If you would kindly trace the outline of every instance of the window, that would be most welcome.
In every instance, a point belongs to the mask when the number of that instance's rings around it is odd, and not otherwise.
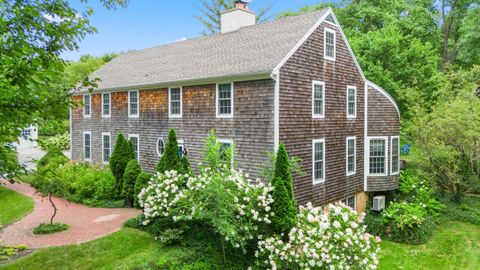
[[[181,157],[183,156],[184,148],[184,141],[182,140],[177,140],[177,142],[179,150],[179,156]]]
[[[26,139],[30,137],[31,135],[31,129],[25,129],[21,131],[21,136]]]
[[[356,116],[356,87],[354,86],[348,86],[347,89],[347,118],[355,118]]]
[[[111,97],[110,93],[103,93],[102,96],[102,116],[105,117],[110,117],[110,104],[111,102],[110,97]]]
[[[138,117],[139,115],[139,102],[138,98],[139,92],[137,91],[129,91],[128,94],[128,113],[129,117]]]
[[[233,149],[231,148],[233,144],[233,140],[227,139],[218,139],[218,143],[222,144],[221,145],[220,152],[221,150],[221,156],[225,161],[227,157],[227,151],[230,151],[231,159],[232,164],[234,160],[233,151]]]
[[[181,117],[182,115],[182,88],[169,88],[169,117]]]
[[[386,137],[377,137],[369,139],[369,175],[386,175],[387,173],[386,151],[387,147],[387,141]]]
[[[347,176],[355,174],[356,170],[356,137],[347,137],[346,142],[346,172]]]
[[[391,139],[391,174],[398,174],[399,172],[400,163],[399,150],[400,146],[399,141],[399,137],[397,136],[393,136]]]
[[[226,84],[217,84],[216,94],[217,100],[216,105],[216,109],[217,117],[225,117],[223,118],[233,117],[233,83],[228,83]]]
[[[342,200],[341,202],[347,206],[353,209],[354,210],[356,210],[356,195],[351,195],[353,196],[350,196]]]
[[[335,60],[336,48],[335,49],[336,43],[336,32],[333,30],[326,28],[325,27],[324,36],[324,58],[330,60]]]
[[[102,133],[102,160],[104,163],[108,163],[110,159],[111,153],[111,134],[109,133]]]
[[[129,139],[132,143],[134,148],[135,156],[136,159],[139,160],[139,135],[135,134],[129,134],[128,137]]]
[[[157,143],[157,153],[159,157],[163,155],[165,146],[165,144],[162,138],[158,138]]]
[[[91,95],[84,95],[83,98],[84,107],[83,108],[84,117],[90,117],[91,115]]]
[[[84,134],[84,160],[89,161],[91,160],[91,132],[87,131],[85,131]]]
[[[312,148],[313,152],[313,164],[312,168],[313,182],[314,184],[324,182],[325,180],[325,141],[324,139],[320,139],[318,140],[313,140],[313,144]]]
[[[325,105],[324,100],[324,93],[325,83],[323,82],[313,81],[312,84],[312,117],[315,118],[323,118],[324,116],[324,109]]]

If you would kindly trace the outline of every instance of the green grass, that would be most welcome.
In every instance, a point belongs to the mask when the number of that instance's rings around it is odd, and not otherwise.
[[[0,227],[10,224],[16,221],[32,211],[34,206],[34,202],[31,198],[0,186],[0,197],[1,201],[0,206]]]
[[[444,270],[451,269],[462,269],[469,270],[480,269],[480,226],[471,224],[454,221],[449,221],[439,226],[433,236],[426,245],[413,246],[386,241],[382,241],[382,249],[380,257],[380,270],[397,269],[413,269],[417,270],[426,269]]]

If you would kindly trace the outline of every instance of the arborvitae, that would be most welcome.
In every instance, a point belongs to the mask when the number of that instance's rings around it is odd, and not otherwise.
[[[179,154],[179,149],[176,136],[175,130],[171,129],[169,133],[168,140],[163,154],[158,163],[156,168],[157,172],[164,173],[165,171],[174,170],[181,172],[182,168],[181,160]]]
[[[186,156],[182,156],[180,160],[181,165],[182,169],[182,173],[186,174],[191,172],[191,168],[188,158]]]
[[[137,177],[135,184],[134,191],[134,207],[139,208],[138,198],[138,194],[140,193],[142,189],[148,186],[148,182],[149,182],[152,176],[152,175],[146,172],[141,172]]]
[[[139,164],[137,160],[135,159],[131,159],[133,160],[129,161],[126,167],[125,172],[123,176],[122,197],[126,200],[128,206],[133,206],[135,184],[138,176],[141,172],[141,169]]]
[[[122,190],[123,176],[127,165],[130,160],[135,159],[135,153],[131,142],[127,141],[124,136],[120,133],[117,138],[114,149],[110,158],[109,162],[110,168],[115,179],[117,196],[119,196]]]
[[[272,210],[275,214],[272,218],[272,227],[275,233],[283,233],[287,234],[297,223],[297,212],[293,190],[293,180],[290,169],[289,159],[284,144],[280,144],[279,148],[276,155],[275,164],[275,174],[272,180],[273,191],[272,196],[274,201],[272,205]]]

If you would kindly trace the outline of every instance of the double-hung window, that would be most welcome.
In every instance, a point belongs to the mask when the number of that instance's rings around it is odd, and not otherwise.
[[[348,86],[347,89],[347,103],[346,108],[347,114],[347,118],[355,118],[356,116],[356,91],[357,93],[356,88],[355,86]]]
[[[91,117],[91,95],[89,94],[83,96],[83,113],[84,117]]]
[[[354,210],[356,210],[356,195],[352,195],[352,196],[347,197],[342,200],[341,202],[347,206]]]
[[[111,153],[111,134],[109,133],[102,133],[102,160],[104,163],[108,163],[110,159]]]
[[[312,170],[313,184],[321,183],[325,181],[325,139],[320,139],[316,140],[313,140],[312,145]]]
[[[182,116],[182,89],[181,87],[178,87],[174,88],[169,88],[169,117],[174,118],[178,118]]]
[[[137,90],[133,91],[129,91],[128,94],[128,116],[131,117],[138,117],[139,115],[139,91],[135,91]]]
[[[217,84],[216,87],[216,111],[217,117],[228,118],[229,118],[233,117],[234,99],[233,83],[228,83],[224,84]]]
[[[84,160],[87,161],[91,161],[92,157],[91,156],[91,132],[89,131],[84,131],[83,135],[84,149]]]
[[[325,82],[313,81],[312,84],[312,117],[315,118],[322,118],[324,117],[325,97]]]
[[[139,161],[139,154],[140,148],[139,139],[139,135],[137,134],[129,134],[128,137],[131,142],[132,142],[135,154],[135,158]]]
[[[220,139],[216,140],[221,144],[220,149],[221,158],[226,161],[228,157],[230,157],[230,161],[232,164],[234,160],[233,145],[233,140],[227,139]]]
[[[352,136],[354,137],[347,137],[346,142],[346,176],[355,174],[356,170],[356,137]]]
[[[105,117],[110,117],[110,111],[111,97],[110,93],[102,93],[102,116]]]
[[[391,166],[390,164],[391,169],[391,173],[392,175],[397,174],[399,173],[400,163],[400,158],[399,154],[400,150],[400,145],[399,136],[394,136],[392,137],[391,138]]]
[[[336,57],[336,33],[335,31],[331,29],[325,28],[324,33],[324,58],[328,60],[332,60],[334,61]]]
[[[387,165],[387,137],[370,137],[369,140],[369,175],[387,175],[388,170]]]

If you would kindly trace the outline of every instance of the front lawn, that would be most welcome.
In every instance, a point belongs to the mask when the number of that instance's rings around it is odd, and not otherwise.
[[[448,221],[438,227],[433,236],[427,244],[416,246],[402,244],[386,241],[382,241],[382,250],[380,254],[380,262],[379,269],[433,269],[437,270],[448,269],[480,269],[480,226],[456,221]]]
[[[1,200],[0,207],[0,228],[5,225],[11,224],[33,210],[34,204],[33,200],[31,198],[6,188],[0,186],[0,196]]]

